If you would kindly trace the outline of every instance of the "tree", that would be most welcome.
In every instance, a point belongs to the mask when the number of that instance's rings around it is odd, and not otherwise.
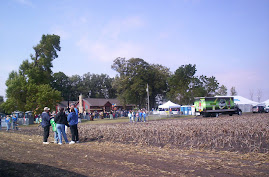
[[[232,88],[231,86],[230,93],[231,96],[236,96],[237,94],[237,92],[234,86]]]
[[[209,78],[206,76],[202,76],[204,75],[200,76],[200,78],[203,83],[204,87],[206,91],[206,95],[204,95],[209,97],[211,96],[215,96],[216,94],[216,92],[219,88],[219,84],[214,76],[209,77]]]
[[[59,73],[54,73],[52,77],[52,81],[51,84],[52,88],[53,88],[61,92],[61,96],[62,96],[64,100],[68,100],[69,98],[70,88],[71,90],[70,82],[70,78],[67,76],[62,72],[57,72]]]
[[[193,98],[193,94],[191,90],[191,89],[195,84],[194,85],[195,78],[196,69],[196,65],[189,64],[187,65],[183,65],[178,68],[172,76],[168,79],[169,87],[168,98],[171,100],[180,104],[189,104],[192,102]]]
[[[221,85],[218,90],[216,94],[222,96],[226,96],[227,94],[227,87],[223,85]]]
[[[37,111],[36,113],[41,113],[42,109],[46,106],[51,106],[52,110],[55,107],[56,103],[60,101],[61,96],[59,91],[52,89],[50,85],[52,76],[51,75],[52,61],[58,57],[57,51],[60,51],[60,37],[56,35],[43,35],[41,40],[39,44],[34,47],[35,55],[31,55],[32,63],[27,60],[23,61],[19,68],[19,72],[13,71],[9,74],[9,78],[6,82],[7,88],[6,92],[7,94],[7,99],[5,103],[3,103],[3,107],[6,112],[10,113],[15,110],[26,111],[28,110]],[[40,101],[44,96],[47,101]]]
[[[4,112],[3,105],[2,105],[4,102],[4,97],[2,96],[0,96],[0,112],[3,113]]]
[[[141,107],[145,107],[146,103],[146,86],[150,81],[152,69],[150,65],[142,59],[138,58],[132,58],[128,60],[125,60],[125,58],[118,58],[116,59],[115,59],[111,68],[119,73],[120,74],[116,76],[114,81],[113,86],[117,91],[118,95],[118,98],[121,100],[124,105],[132,103],[138,105],[141,109]]]
[[[168,89],[168,83],[167,81],[171,74],[170,70],[166,67],[158,64],[154,64],[150,65],[150,67],[152,69],[149,70],[150,78],[148,82],[149,87],[150,99],[150,106],[152,107],[156,107],[156,99],[161,99],[165,97]]]
[[[50,84],[52,78],[51,74],[52,74],[51,68],[53,67],[52,62],[52,61],[58,57],[57,52],[61,50],[60,43],[60,36],[54,35],[42,35],[42,37],[39,44],[33,47],[35,53],[34,55],[30,55],[32,62],[30,62],[27,60],[23,61],[19,69],[20,74],[27,78],[28,79],[33,80],[34,83],[39,84]]]
[[[259,104],[262,96],[262,90],[260,89],[257,90],[257,96]]]

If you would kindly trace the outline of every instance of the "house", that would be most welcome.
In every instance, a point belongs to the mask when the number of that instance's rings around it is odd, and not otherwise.
[[[68,102],[70,106],[70,104],[75,104],[75,106],[78,105],[79,102],[77,101],[63,101],[61,102],[60,103],[56,105],[56,113],[60,111],[61,108],[65,108],[65,110],[68,106]]]
[[[90,112],[98,111],[99,112],[103,111],[104,112],[109,112],[112,110],[123,110],[123,109],[127,110],[131,110],[136,106],[131,104],[130,105],[126,105],[124,106],[118,99],[114,99],[96,98],[88,98],[82,99],[82,96],[80,96],[79,99],[79,101],[69,101],[69,104],[74,103],[76,108],[78,108],[79,112],[82,113],[85,111],[89,113]],[[67,101],[63,101],[56,106],[56,110],[58,110],[63,107],[65,108],[68,107],[68,103]]]
[[[118,99],[114,99],[96,98],[84,98],[86,99],[82,99],[82,101],[83,111],[90,112],[96,111],[101,112],[99,111],[109,112],[112,110],[122,110],[124,109],[129,110],[134,109],[132,108],[136,105],[128,105],[124,106]]]

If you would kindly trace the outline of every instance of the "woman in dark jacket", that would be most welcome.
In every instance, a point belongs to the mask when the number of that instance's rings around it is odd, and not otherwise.
[[[59,139],[59,143],[57,144],[62,145],[62,136],[63,136],[66,143],[68,144],[69,142],[66,135],[65,130],[65,125],[67,125],[68,124],[66,115],[64,111],[64,108],[61,108],[59,113],[56,116],[54,120],[56,124],[56,128],[58,135]]]
[[[70,126],[70,130],[72,135],[72,141],[68,144],[74,144],[75,142],[78,143],[79,141],[78,130],[77,126],[78,122],[78,116],[75,111],[74,108],[71,108],[71,111],[67,118],[68,121]]]

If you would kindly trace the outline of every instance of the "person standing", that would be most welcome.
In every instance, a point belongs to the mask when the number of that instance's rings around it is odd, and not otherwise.
[[[133,109],[132,115],[134,123],[135,121],[136,123],[136,113]]]
[[[67,121],[67,117],[64,111],[64,108],[61,108],[59,113],[56,116],[54,120],[55,120],[57,132],[58,133],[59,143],[57,144],[62,145],[62,135],[64,139],[67,145],[69,142],[66,135],[65,130],[65,125],[69,126]]]
[[[13,130],[18,130],[17,123],[17,118],[15,114],[14,113],[12,119],[13,125],[12,123],[13,127]]]
[[[146,122],[146,112],[144,110],[143,113],[144,122]],[[141,121],[142,121],[142,120],[141,119]]]
[[[142,110],[139,111],[139,117],[141,123],[142,121],[142,113],[143,115]]]
[[[128,114],[129,120],[131,122],[133,122],[132,117],[132,112],[130,110]]]
[[[76,114],[78,117],[78,110],[79,109],[75,108],[75,104],[73,102],[70,107],[70,109],[74,108]]]
[[[49,112],[50,108],[46,107],[45,106],[44,111],[41,115],[42,120],[41,124],[44,130],[43,137],[43,144],[49,144],[49,142],[47,142],[48,136],[49,138],[50,123],[50,117]]]
[[[54,143],[57,144],[58,142],[58,135],[56,127],[56,124],[53,117],[52,119],[51,117],[50,122],[50,123],[52,127],[52,129],[54,133]]]
[[[67,118],[68,122],[69,122],[71,134],[72,136],[72,140],[69,144],[79,143],[78,129],[77,127],[78,121],[78,117],[76,113],[74,108],[71,108],[71,111]]]
[[[7,125],[7,130],[5,131],[9,131],[10,129],[11,123],[11,119],[9,115],[7,115],[5,121]]]

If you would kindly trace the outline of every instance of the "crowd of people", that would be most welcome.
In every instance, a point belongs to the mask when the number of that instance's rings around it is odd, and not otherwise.
[[[119,111],[101,112],[96,111],[91,113],[85,114],[79,114],[77,109],[74,104],[71,104],[70,109],[66,109],[62,108],[60,110],[57,114],[54,113],[50,114],[50,108],[46,107],[44,108],[44,112],[40,115],[36,116],[36,123],[40,123],[43,129],[43,144],[49,144],[48,139],[50,132],[50,128],[51,126],[54,134],[54,143],[62,145],[64,140],[66,144],[72,144],[79,143],[78,124],[79,120],[91,118],[92,120],[96,118],[108,118],[113,119],[119,117],[128,117],[131,122],[146,122],[147,113],[144,109],[138,110],[132,110],[128,111],[124,110]],[[18,126],[16,114],[13,114],[12,117],[8,115],[4,118],[7,125],[6,131],[12,130],[18,130]],[[68,140],[66,133],[68,127],[70,128],[71,136],[71,141]],[[1,128],[1,120],[0,122],[0,130]]]
[[[49,144],[48,140],[50,128],[51,125],[54,133],[54,143],[61,145],[63,144],[63,140],[64,138],[66,144],[72,144],[79,143],[79,137],[77,124],[78,124],[78,109],[73,106],[75,105],[71,105],[70,112],[68,112],[68,113],[64,111],[64,108],[61,108],[59,112],[55,115],[54,114],[50,115],[49,110],[50,112],[50,108],[46,107],[45,106],[44,111],[41,115],[42,120],[41,125],[44,130],[43,137],[43,144]],[[71,140],[69,143],[66,133],[66,127],[70,128],[71,136]]]
[[[117,119],[119,117],[127,117],[128,113],[128,111],[126,110],[114,110],[109,111],[102,111],[98,112],[98,111],[89,112],[89,113],[85,111],[84,112],[84,113],[79,115],[79,116],[81,119],[85,119],[92,120],[101,118],[102,119],[106,118],[113,119]]]
[[[12,117],[10,115],[6,115],[4,118],[4,120],[6,124],[6,131],[8,131],[12,129],[14,130],[18,130],[18,127],[17,118],[15,114],[13,114]],[[2,121],[2,117],[0,120],[0,131],[1,129],[2,125],[1,127]]]
[[[146,111],[141,109],[142,110],[134,111],[130,110],[128,113],[128,115],[130,122],[146,122],[146,119],[147,115]]]

